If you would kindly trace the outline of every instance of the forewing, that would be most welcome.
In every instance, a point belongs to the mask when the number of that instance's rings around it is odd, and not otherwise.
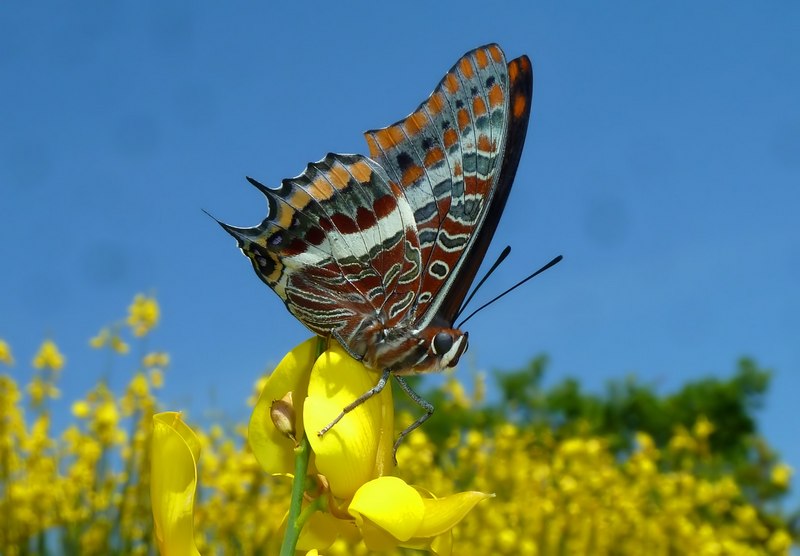
[[[406,118],[386,128],[365,133],[372,158],[385,169],[390,180],[398,184],[413,213],[418,235],[422,267],[415,302],[411,313],[417,326],[423,327],[430,323],[447,297],[444,293],[454,288],[454,279],[460,280],[452,299],[465,297],[459,289],[467,289],[474,275],[472,270],[468,281],[463,279],[461,269],[479,237],[478,231],[485,221],[495,195],[504,153],[510,112],[508,67],[501,49],[496,45],[487,45],[467,53],[449,71],[428,99]]]
[[[493,237],[503,211],[515,177],[525,141],[532,103],[533,85],[532,65],[528,57],[524,55],[508,63],[509,93],[505,146],[502,155],[502,162],[489,205],[485,212],[473,243],[464,256],[457,281],[452,283],[436,313],[445,321],[452,324],[474,279]]]

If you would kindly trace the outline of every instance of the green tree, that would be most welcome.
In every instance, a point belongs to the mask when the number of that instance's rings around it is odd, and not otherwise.
[[[597,435],[606,438],[614,451],[622,458],[632,451],[637,432],[647,433],[661,449],[680,429],[691,430],[700,419],[707,419],[714,427],[708,438],[709,453],[702,468],[695,469],[696,473],[712,476],[732,474],[744,491],[743,495],[752,503],[766,512],[779,512],[778,502],[788,491],[788,483],[777,479],[775,473],[779,465],[778,455],[758,432],[756,413],[762,406],[771,381],[772,371],[761,367],[752,359],[742,358],[728,378],[706,377],[690,381],[674,392],[662,393],[654,385],[641,382],[634,376],[609,381],[601,394],[585,392],[577,379],[567,377],[549,388],[542,385],[549,360],[541,354],[520,369],[490,373],[494,386],[492,399],[476,407],[467,408],[457,404],[443,389],[430,389],[421,395],[434,404],[436,411],[425,427],[425,432],[441,446],[454,429],[479,430],[488,434],[497,423],[512,422],[524,428],[548,430],[559,439],[580,435]],[[419,414],[419,408],[398,395],[399,406],[413,415]],[[661,465],[667,470],[680,467],[681,461],[664,461]],[[795,512],[794,523],[800,521],[800,513]],[[439,457],[450,457],[444,451]]]

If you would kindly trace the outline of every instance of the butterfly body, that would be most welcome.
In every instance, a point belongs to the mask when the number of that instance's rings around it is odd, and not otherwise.
[[[437,371],[455,365],[468,346],[468,335],[453,324],[494,233],[512,184],[526,134],[532,91],[532,74],[529,60],[524,56],[507,63],[498,45],[488,45],[467,53],[453,66],[427,100],[405,119],[385,128],[365,133],[370,155],[329,154],[274,190],[248,178],[267,198],[270,212],[260,225],[248,229],[221,224],[235,239],[261,279],[281,297],[290,312],[314,333],[336,339],[352,356],[373,368],[398,375]]]

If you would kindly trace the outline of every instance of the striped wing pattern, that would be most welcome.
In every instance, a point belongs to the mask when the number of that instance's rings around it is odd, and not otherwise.
[[[413,309],[414,317],[423,327],[430,322],[443,298],[440,294],[457,278],[463,255],[477,236],[474,232],[480,225],[492,196],[492,191],[505,141],[509,91],[507,67],[502,51],[496,44],[470,51],[452,67],[429,98],[405,119],[391,126],[365,134],[372,159],[387,170],[390,179],[402,187],[403,193],[413,211],[419,239],[423,268]]]
[[[413,300],[420,269],[419,245],[411,210],[397,186],[387,178],[385,170],[368,158],[360,155],[328,154],[323,160],[310,164],[300,176],[282,181],[280,189],[271,189],[251,180],[267,196],[270,212],[260,226],[251,228],[224,227],[237,238],[243,251],[250,259],[258,276],[281,297],[292,314],[318,335],[333,335],[354,353],[363,355],[366,349],[359,339],[383,309],[398,316],[407,310]]]
[[[437,319],[452,327],[453,307],[460,304],[492,236],[510,188],[519,155],[515,155],[511,169],[504,155],[509,130],[523,128],[511,150],[521,151],[530,100],[530,86],[518,95],[526,103],[522,112],[515,107],[514,88],[520,62],[525,64],[530,82],[530,67],[525,56],[508,65],[498,45],[490,45],[468,52],[449,71],[428,99],[406,118],[390,126],[365,133],[371,156],[332,154],[308,166],[300,176],[284,180],[279,188],[271,189],[249,179],[268,198],[269,214],[258,227],[246,228],[221,225],[235,237],[260,278],[280,296],[292,314],[317,334],[334,336],[354,357],[365,358],[375,343],[392,338],[398,350],[420,350],[419,341],[409,338],[431,324],[443,302],[448,311]],[[408,349],[401,346],[407,335],[410,343]],[[480,231],[490,213],[492,220]]]

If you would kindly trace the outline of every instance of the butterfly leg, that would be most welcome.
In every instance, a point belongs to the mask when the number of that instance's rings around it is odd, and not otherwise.
[[[387,384],[391,371],[386,368],[381,376],[377,384],[372,388],[360,396],[353,402],[346,406],[338,416],[330,423],[318,432],[318,436],[321,437],[342,419],[345,415],[365,402],[375,395],[381,392]]]
[[[394,444],[393,449],[393,456],[395,464],[397,464],[396,455],[397,450],[403,439],[411,432],[419,427],[432,416],[434,409],[433,405],[422,398],[413,390],[401,376],[394,375],[394,377],[402,389],[409,397],[412,401],[425,410],[424,414],[408,427],[401,432]]]

